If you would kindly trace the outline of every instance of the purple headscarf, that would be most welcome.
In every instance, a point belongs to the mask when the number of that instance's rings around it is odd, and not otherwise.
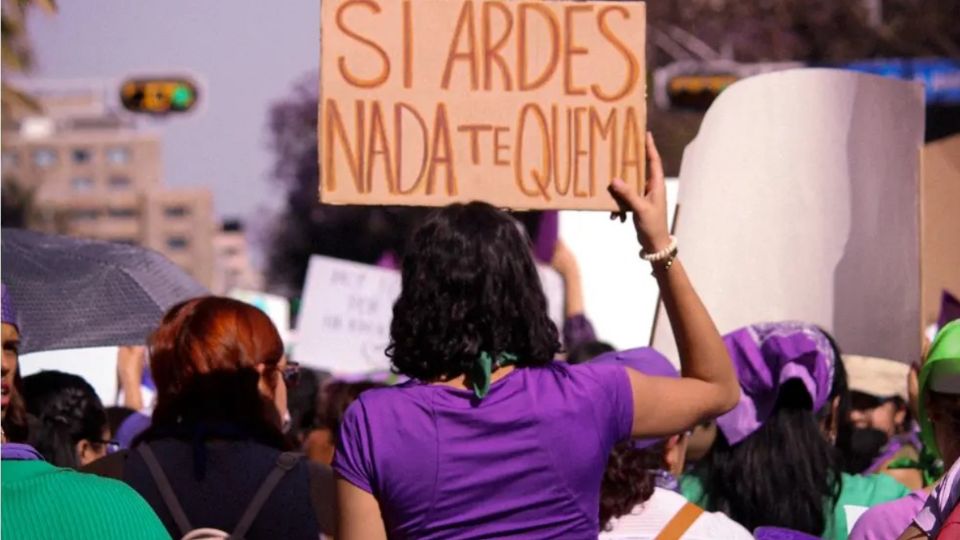
[[[779,322],[753,325],[730,333],[723,338],[733,361],[741,388],[741,399],[735,408],[717,419],[718,426],[731,445],[739,443],[760,428],[773,411],[782,385],[789,380],[798,380],[803,384],[813,403],[813,411],[818,411],[827,403],[833,380],[836,358],[832,347],[826,335],[815,325],[799,322]]]
[[[616,362],[649,376],[680,378],[680,373],[667,358],[654,349],[647,347],[642,347],[623,351],[614,351],[600,355],[591,362]],[[633,444],[636,449],[643,449],[648,448],[664,440],[666,438],[649,438],[645,439],[635,439]]]
[[[0,311],[2,311],[2,323],[10,324],[18,328],[16,312],[13,305],[5,284],[0,284]]]

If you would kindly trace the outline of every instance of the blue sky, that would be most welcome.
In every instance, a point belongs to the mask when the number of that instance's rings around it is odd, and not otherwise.
[[[266,130],[269,105],[289,94],[293,84],[306,74],[317,70],[319,54],[319,0],[289,0],[88,0],[59,2],[60,13],[49,17],[38,11],[32,12],[29,27],[37,59],[33,77],[45,79],[119,79],[132,74],[185,72],[197,76],[204,90],[198,113],[157,121],[144,122],[163,133],[164,181],[171,186],[205,185],[214,191],[217,211],[221,216],[249,218],[261,223],[266,210],[275,210],[281,206],[283,195],[269,179],[271,163]]]

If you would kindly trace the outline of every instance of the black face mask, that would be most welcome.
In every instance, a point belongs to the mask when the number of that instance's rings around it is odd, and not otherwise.
[[[857,474],[864,472],[878,456],[889,440],[885,432],[871,428],[854,428],[851,433],[849,452],[845,457],[845,470],[850,473]]]

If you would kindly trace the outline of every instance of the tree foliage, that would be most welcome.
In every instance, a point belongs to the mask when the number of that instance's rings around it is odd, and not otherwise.
[[[267,280],[270,287],[286,294],[297,295],[301,289],[310,255],[317,254],[373,264],[387,251],[402,254],[404,243],[412,227],[426,210],[421,208],[334,206],[318,203],[319,172],[317,142],[317,118],[318,104],[316,77],[313,73],[295,85],[292,95],[272,106],[269,116],[269,132],[275,161],[272,173],[274,181],[286,189],[285,208],[273,223],[266,249],[268,259]]]

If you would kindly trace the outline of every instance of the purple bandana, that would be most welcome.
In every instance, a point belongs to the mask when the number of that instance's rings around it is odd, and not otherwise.
[[[780,322],[754,325],[731,332],[723,338],[733,361],[741,388],[741,399],[735,408],[717,419],[718,426],[731,445],[738,443],[759,429],[772,412],[777,400],[780,388],[787,380],[798,379],[812,398],[814,411],[819,411],[827,402],[832,385],[835,361],[835,356],[828,338],[815,325],[798,322]]]
[[[17,327],[17,319],[15,310],[5,285],[0,283],[0,307],[0,311],[2,311],[2,323],[10,324]]]
[[[643,347],[621,351],[615,351],[602,354],[590,362],[616,362],[648,376],[679,378],[680,374],[668,359],[653,348]],[[647,439],[634,439],[634,445],[635,449],[645,449],[663,441],[666,438],[649,438]]]

